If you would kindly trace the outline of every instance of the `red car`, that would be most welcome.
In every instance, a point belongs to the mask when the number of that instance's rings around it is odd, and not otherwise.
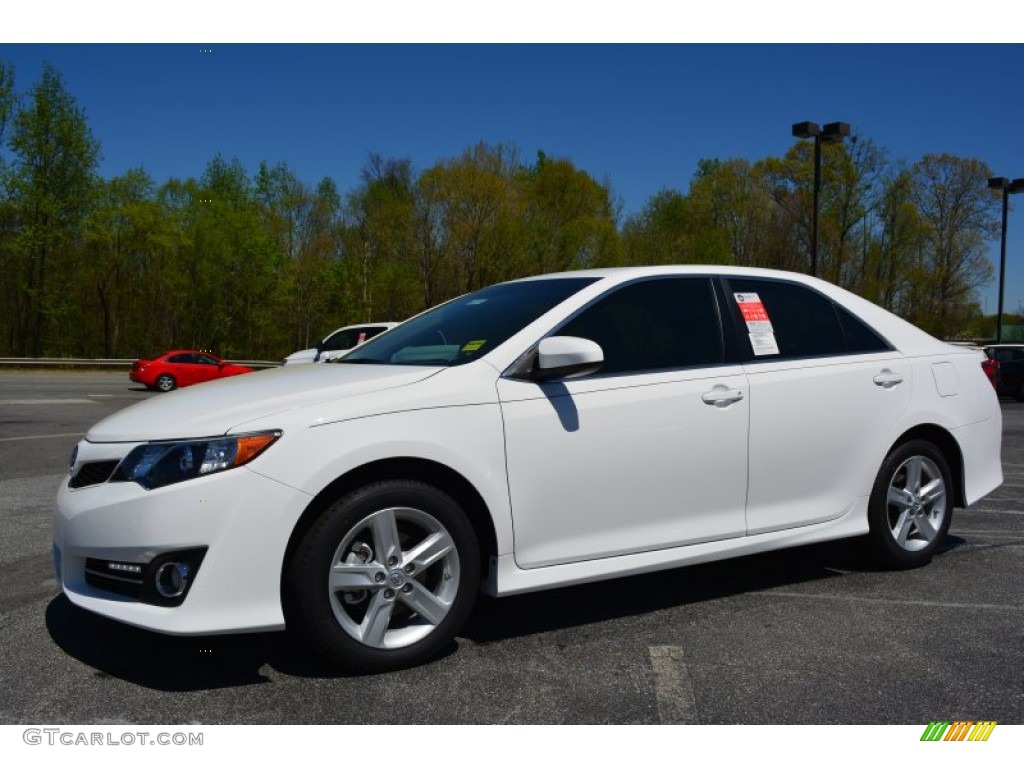
[[[153,359],[141,359],[134,362],[129,374],[131,381],[165,392],[182,387],[221,378],[252,372],[251,368],[229,363],[207,353],[193,350],[173,350]]]

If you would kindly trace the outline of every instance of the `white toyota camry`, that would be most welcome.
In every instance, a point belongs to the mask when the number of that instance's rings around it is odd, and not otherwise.
[[[660,267],[572,272],[494,285],[430,310],[329,365],[288,367],[205,384],[131,406],[94,426],[76,448],[57,499],[53,550],[60,583],[73,604],[159,633],[196,634],[298,628],[332,662],[360,670],[390,669],[423,661],[450,645],[482,590],[497,597],[856,535],[887,565],[907,568],[928,562],[944,540],[954,507],[969,506],[1001,484],[1001,412],[978,352],[948,346],[878,307],[828,283],[797,274],[725,267]]]

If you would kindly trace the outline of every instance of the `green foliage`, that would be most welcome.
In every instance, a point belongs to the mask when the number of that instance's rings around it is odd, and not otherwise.
[[[5,276],[5,295],[11,318],[8,330],[8,344],[23,354],[41,355],[49,346],[45,343],[52,332],[55,351],[68,350],[70,337],[55,332],[71,323],[75,313],[66,285],[77,276],[81,263],[81,225],[94,199],[99,147],[89,130],[83,113],[65,88],[58,72],[47,63],[40,80],[30,92],[27,104],[15,109],[9,145],[14,160],[4,176],[6,195],[13,205],[9,271]]]

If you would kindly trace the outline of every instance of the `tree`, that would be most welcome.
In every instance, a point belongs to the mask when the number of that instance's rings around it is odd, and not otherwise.
[[[687,260],[686,255],[690,248],[690,234],[693,228],[688,198],[676,190],[663,189],[649,200],[638,214],[628,217],[623,226],[622,239],[626,262],[631,265],[651,265],[683,262]]]
[[[928,154],[913,166],[914,198],[922,224],[922,239],[915,278],[920,283],[910,319],[925,329],[940,335],[958,332],[969,315],[975,289],[992,279],[992,267],[984,253],[984,241],[998,236],[997,195],[987,188],[987,178],[993,175],[985,163],[977,159]]]
[[[29,105],[15,112],[10,143],[14,156],[11,172],[10,188],[18,220],[14,242],[17,262],[10,282],[19,293],[15,306],[12,345],[24,354],[41,355],[47,347],[48,333],[56,321],[72,315],[65,291],[53,289],[50,273],[59,271],[61,286],[73,278],[76,265],[74,255],[79,246],[80,227],[91,202],[96,183],[95,172],[99,157],[99,144],[91,135],[83,112],[65,88],[60,74],[49,64],[44,64],[41,80],[31,90]],[[56,337],[54,349],[63,349],[66,339],[61,335]]]
[[[361,173],[361,184],[348,198],[344,257],[352,285],[357,288],[352,300],[357,321],[385,320],[407,316],[416,302],[412,279],[414,269],[411,259],[415,202],[412,166],[410,159],[386,159],[374,152],[369,158]]]
[[[154,252],[166,246],[163,211],[156,200],[154,182],[143,169],[133,169],[120,176],[99,183],[94,207],[85,220],[82,233],[84,261],[79,285],[85,290],[78,298],[79,309],[91,309],[95,306],[98,311],[83,313],[82,323],[90,331],[91,318],[97,314],[101,319],[101,348],[94,350],[104,357],[116,357],[122,339],[127,336],[133,352],[140,348],[139,320],[146,315],[145,307],[139,303],[139,286],[154,278],[151,267]],[[92,348],[88,339],[83,341],[83,348]]]
[[[539,151],[537,164],[516,178],[520,207],[520,222],[528,234],[531,272],[539,274],[573,269],[610,265],[616,261],[617,239],[615,215],[610,190],[576,167],[568,159],[550,159]]]

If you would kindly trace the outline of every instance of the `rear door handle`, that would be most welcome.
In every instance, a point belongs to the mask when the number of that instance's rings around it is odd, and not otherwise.
[[[723,386],[717,386],[709,392],[703,393],[702,398],[703,402],[707,404],[722,407],[726,406],[743,399],[744,395],[742,391],[734,389],[729,389]]]
[[[888,369],[884,369],[873,378],[873,382],[877,385],[886,389],[890,389],[902,383],[904,380],[903,376]]]

